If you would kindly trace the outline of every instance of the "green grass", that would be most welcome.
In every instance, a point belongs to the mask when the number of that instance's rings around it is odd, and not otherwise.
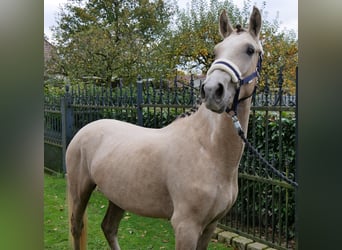
[[[119,230],[119,241],[120,245],[123,250],[166,249],[174,249],[175,243],[173,230],[169,221],[160,219],[154,219],[142,217],[126,212],[124,217],[121,222]],[[53,176],[45,174],[44,179],[44,249],[54,249],[58,250],[69,249],[68,235],[68,220],[66,200],[66,184],[65,179],[61,176]],[[106,211],[107,205],[107,201],[100,192],[94,190],[88,205],[88,250],[109,249],[101,229],[100,225]],[[208,249],[227,250],[232,249],[223,244],[212,241]]]

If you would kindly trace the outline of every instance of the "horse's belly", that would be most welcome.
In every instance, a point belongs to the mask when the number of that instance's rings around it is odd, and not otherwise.
[[[171,199],[165,186],[161,183],[157,181],[154,181],[150,178],[142,178],[132,179],[118,176],[103,183],[97,183],[99,190],[103,193],[105,197],[124,210],[143,216],[161,218],[170,218],[173,212],[173,207]]]
[[[103,192],[105,196],[115,204],[124,210],[143,216],[159,218],[170,218],[173,212],[173,208],[172,203],[167,197],[161,197],[158,195],[154,195],[150,193],[146,192],[145,194],[141,194],[141,192],[133,193],[129,192],[119,193],[114,193],[108,194]]]

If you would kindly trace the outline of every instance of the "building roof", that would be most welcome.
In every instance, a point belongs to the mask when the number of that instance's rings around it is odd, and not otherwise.
[[[49,41],[48,42],[46,38],[44,38],[44,61],[48,61],[50,59],[52,55],[52,51],[54,48],[54,47]]]

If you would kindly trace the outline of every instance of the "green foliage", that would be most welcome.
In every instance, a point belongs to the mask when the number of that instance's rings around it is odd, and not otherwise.
[[[272,178],[279,179],[278,177],[274,177],[271,171],[262,163],[254,158],[245,150],[241,163],[241,172],[250,175],[256,176],[255,180],[249,180],[242,177],[239,180],[239,197],[234,207],[235,211],[242,219],[244,225],[253,225],[256,227],[269,227],[274,224],[277,237],[281,236],[281,241],[285,241],[285,238],[293,239],[295,232],[295,193],[293,189],[289,189],[275,183],[271,184],[264,181]],[[253,146],[277,169],[286,175],[293,179],[295,172],[295,159],[296,155],[295,148],[296,125],[295,114],[293,111],[256,111],[251,113],[249,124],[248,137]],[[288,229],[288,236],[284,235]]]
[[[291,32],[279,32],[279,23],[276,19],[273,23],[266,20],[264,20],[264,25],[262,30],[260,39],[261,39],[263,46],[264,53],[263,60],[263,67],[260,82],[260,86],[262,90],[266,81],[266,76],[271,88],[277,88],[279,81],[278,74],[280,67],[284,67],[283,76],[284,82],[283,84],[285,92],[295,94],[296,67],[298,64],[298,42]]]
[[[57,98],[63,95],[65,91],[64,88],[47,84],[45,84],[44,87],[44,95],[45,99],[55,97]]]
[[[218,31],[218,16],[221,10],[225,8],[229,9],[229,14],[231,19],[234,20],[241,15],[240,11],[228,0],[222,2],[216,1],[211,1],[209,5],[208,5],[207,1],[199,0],[191,0],[191,6],[189,9],[178,12],[177,21],[178,25],[173,34],[172,41],[173,52],[177,59],[177,62],[183,69],[188,70],[192,68],[199,67],[205,72],[208,70],[214,58],[213,49],[216,44],[222,40],[222,39]]]
[[[295,164],[295,142],[296,128],[295,113],[291,112],[259,111],[251,112],[251,117],[249,121],[249,126],[248,137],[253,139],[253,143],[261,153],[274,162],[276,168],[278,168],[286,166],[291,167],[290,172],[293,173]],[[267,148],[265,147],[267,142]]]
[[[52,60],[49,62],[50,73],[59,73],[67,76],[71,78],[81,78],[85,76],[96,76],[102,78],[104,82],[110,83],[113,78],[122,77],[129,78],[135,76],[142,71],[147,73],[151,76],[165,70],[159,60],[160,55],[156,52],[159,43],[164,39],[167,34],[169,23],[174,10],[174,5],[162,0],[154,1],[145,0],[141,1],[131,1],[125,0],[121,1],[101,0],[73,0],[64,5],[60,13],[57,26],[54,29],[54,34],[57,41],[57,48]]]

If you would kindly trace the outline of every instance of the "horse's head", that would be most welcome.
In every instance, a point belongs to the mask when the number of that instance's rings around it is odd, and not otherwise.
[[[258,64],[259,57],[261,57],[262,49],[259,39],[259,35],[262,21],[260,11],[254,6],[250,19],[248,29],[244,29],[237,25],[236,29],[233,29],[225,10],[221,13],[219,23],[219,30],[224,40],[217,44],[214,49],[215,55],[215,60],[211,66],[207,73],[207,77],[201,88],[201,96],[207,108],[215,112],[220,113],[224,112],[227,108],[231,110],[233,103],[235,94],[240,95],[236,97],[243,98],[252,94],[256,81],[252,81],[258,73],[256,69]]]

